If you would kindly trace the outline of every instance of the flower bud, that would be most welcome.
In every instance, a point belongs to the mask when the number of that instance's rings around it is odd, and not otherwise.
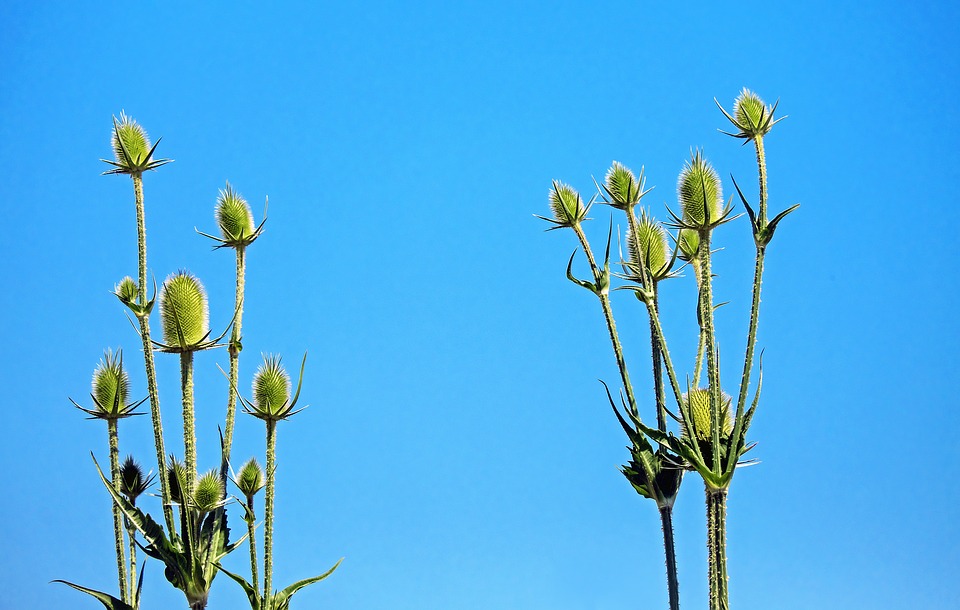
[[[263,488],[265,483],[263,470],[255,458],[250,458],[241,468],[234,482],[247,499],[251,499],[259,490]]]
[[[181,483],[186,483],[186,468],[185,464],[173,455],[169,455],[166,477],[167,476],[169,491],[172,502],[183,505],[183,489]]]
[[[715,170],[702,156],[701,151],[697,150],[681,171],[678,181],[678,196],[684,222],[694,227],[705,228],[712,225],[722,218],[723,212],[723,198],[721,182]]]
[[[197,278],[185,271],[180,271],[168,277],[161,289],[159,300],[164,339],[165,343],[178,351],[188,351],[197,347],[206,337],[209,331],[207,298],[204,289]]]
[[[140,166],[147,160],[151,147],[149,139],[143,127],[137,122],[121,112],[120,117],[112,134],[111,141],[115,159],[117,164],[123,166]]]
[[[643,177],[642,170],[639,180],[632,171],[618,162],[614,162],[605,177],[605,189],[612,198],[610,205],[618,209],[625,210],[637,204],[643,194]]]
[[[221,501],[224,493],[222,482],[216,470],[210,470],[199,478],[196,482],[194,494],[194,505],[197,510],[203,513],[209,512],[215,509]]]
[[[149,487],[151,480],[145,476],[141,467],[132,456],[128,456],[125,460],[120,469],[120,490],[122,494],[126,496],[131,503],[135,504],[137,498]]]
[[[583,220],[586,216],[586,209],[583,204],[579,194],[570,186],[562,183],[554,182],[553,187],[550,192],[549,199],[554,218],[554,222],[559,226],[571,227],[577,224]]]
[[[217,202],[215,213],[216,218],[225,244],[232,245],[242,244],[254,234],[255,230],[252,213],[246,200],[227,183],[225,189],[221,189]]]
[[[644,211],[637,223],[635,232],[628,229],[626,238],[628,249],[629,263],[638,273],[641,262],[646,265],[649,274],[652,280],[657,281],[668,275],[671,260],[670,251],[664,228]]]
[[[683,399],[689,410],[691,421],[682,423],[683,435],[687,437],[693,436],[699,441],[709,442],[712,438],[711,425],[711,408],[710,389],[705,387],[692,390],[683,395]],[[724,392],[720,397],[721,402],[719,411],[720,439],[727,439],[733,431],[733,423],[731,409],[732,398]]]
[[[119,354],[115,357],[109,349],[104,355],[103,359],[94,372],[92,383],[92,393],[96,403],[94,411],[108,418],[122,417],[126,409],[126,402],[129,391],[129,378],[122,365],[122,359]]]
[[[253,383],[253,404],[256,411],[271,418],[277,418],[290,408],[288,403],[291,386],[289,376],[281,364],[280,356],[273,355],[267,355],[254,376]]]
[[[125,304],[135,303],[138,295],[138,287],[136,282],[131,276],[125,276],[115,287],[115,295]]]

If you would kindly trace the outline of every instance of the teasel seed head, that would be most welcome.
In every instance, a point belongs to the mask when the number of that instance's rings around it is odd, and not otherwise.
[[[132,456],[127,456],[120,469],[120,492],[134,505],[138,497],[148,489],[153,480],[152,476],[145,475],[140,464],[136,462]]]
[[[137,122],[121,112],[119,121],[114,117],[114,128],[111,135],[111,145],[114,155],[114,160],[101,160],[112,166],[105,174],[128,174],[132,176],[139,176],[142,172],[155,169],[171,161],[167,159],[153,159],[153,154],[159,140],[152,146],[144,128]]]
[[[115,295],[125,304],[135,303],[138,295],[138,287],[136,282],[131,276],[126,276],[115,286]]]
[[[172,502],[183,505],[183,488],[182,483],[186,483],[186,465],[175,456],[171,454],[168,459],[167,471],[166,473],[171,500]]]
[[[608,203],[616,209],[627,210],[638,204],[643,195],[648,191],[643,191],[644,183],[643,172],[642,168],[638,178],[631,170],[620,163],[615,161],[605,176],[604,189],[611,199]]]
[[[689,437],[693,436],[699,441],[709,442],[712,438],[711,427],[711,418],[710,391],[708,387],[691,390],[683,395],[683,399],[689,410],[691,421],[682,423],[683,435]],[[720,399],[720,435],[721,439],[729,438],[733,430],[733,424],[731,408],[731,397],[725,393],[721,392]]]
[[[724,212],[722,186],[719,177],[713,167],[704,159],[700,150],[696,150],[681,172],[678,181],[678,197],[684,223],[692,227],[707,228],[722,219]]]
[[[647,271],[653,281],[659,281],[668,275],[671,262],[671,253],[665,231],[660,223],[643,211],[636,225],[636,232],[628,229],[626,237],[630,265],[639,273],[639,266],[642,261],[647,267]]]
[[[209,334],[208,308],[207,297],[203,287],[196,277],[185,271],[180,271],[168,277],[160,291],[160,309],[164,340],[170,350],[180,352],[197,350]]]
[[[218,473],[214,468],[200,477],[196,482],[194,494],[194,507],[202,513],[209,513],[221,504],[224,492],[223,486]]]
[[[255,458],[251,458],[245,462],[234,480],[235,484],[248,501],[252,499],[265,485],[265,479],[263,470]]]
[[[587,209],[583,204],[579,193],[570,186],[555,181],[549,195],[549,199],[554,218],[553,222],[561,227],[571,227],[579,223],[586,218]]]
[[[733,115],[729,114],[718,104],[726,117],[737,129],[737,133],[722,132],[728,135],[749,141],[761,138],[767,134],[775,124],[784,118],[773,120],[777,104],[768,107],[761,98],[751,90],[744,87],[734,102]]]
[[[280,357],[275,355],[267,355],[254,376],[253,385],[254,404],[258,411],[274,416],[282,415],[282,411],[288,403],[291,387],[289,376],[282,365]]]
[[[215,211],[216,218],[224,243],[231,246],[246,245],[254,236],[256,230],[251,210],[247,201],[227,182],[226,187],[220,191]]]
[[[92,394],[95,400],[97,410],[102,411],[105,419],[122,417],[127,406],[127,400],[129,393],[129,378],[122,364],[122,358],[119,352],[115,356],[109,349],[93,374],[92,385]]]

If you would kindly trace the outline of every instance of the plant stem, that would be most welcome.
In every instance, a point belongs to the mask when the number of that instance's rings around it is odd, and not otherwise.
[[[193,351],[180,352],[183,423],[187,490],[182,491],[185,499],[193,496],[197,471],[196,442],[194,404]]]
[[[239,359],[244,297],[245,275],[245,246],[236,246],[236,278],[235,301],[235,315],[229,347],[230,366],[229,379],[229,391],[224,439],[223,457],[224,469],[229,462],[232,444],[235,419],[236,402],[239,374]],[[225,479],[227,474],[224,470],[220,476]]]
[[[248,539],[250,550],[250,555],[252,579],[252,586],[254,590],[258,590],[259,586],[257,551],[255,535],[255,517],[253,495],[247,497],[247,508],[248,512],[247,517],[248,535]]]
[[[657,422],[659,431],[666,432],[666,418],[665,395],[663,383],[663,374],[661,362],[661,349],[652,317],[650,323],[651,345],[653,370],[654,390],[657,407]],[[653,310],[659,313],[658,300],[658,287],[657,282],[652,282],[651,289],[653,293],[652,306]]]
[[[765,153],[762,135],[754,138],[758,167],[759,193],[759,220],[762,226],[767,225],[767,201],[768,197],[767,188],[767,174],[765,158]]]
[[[264,591],[262,599],[267,600],[272,592],[272,556],[273,534],[275,477],[276,461],[276,421],[271,419],[266,421],[267,436],[266,441],[266,478],[265,503],[264,538]]]
[[[660,512],[666,558],[666,563],[668,587],[669,605],[670,610],[679,610],[679,588],[677,576],[677,567],[675,551],[674,536],[672,520],[672,506],[661,506]]]
[[[728,582],[726,562],[726,537],[725,530],[727,489],[713,489],[706,485],[706,492],[708,544],[709,579],[710,591],[710,610],[728,610],[729,606],[728,595]]]
[[[700,312],[702,328],[705,339],[705,347],[707,355],[707,369],[710,392],[711,422],[711,444],[712,456],[711,469],[717,477],[721,474],[720,453],[720,431],[721,425],[720,402],[720,382],[715,341],[715,333],[712,288],[710,243],[712,230],[708,229],[700,229],[700,238],[699,255],[701,262],[700,302]]]
[[[129,603],[136,608],[137,604],[134,603],[136,599],[137,579],[136,570],[137,572],[137,561],[136,557],[137,547],[135,538],[136,534],[136,529],[130,521],[125,519],[127,527],[128,542],[130,551],[129,562]]]
[[[153,350],[150,333],[149,318],[146,314],[138,317],[143,348],[151,414],[161,489],[163,511],[167,529],[171,534],[175,531],[172,506],[166,472],[166,454],[164,446],[163,431]],[[134,186],[138,235],[138,301],[141,306],[147,302],[146,279],[146,251],[145,218],[142,178],[141,174],[132,174]]]
[[[623,351],[617,330],[610,303],[609,295],[604,292],[598,291],[597,295],[600,301],[618,367],[631,412],[639,419],[639,414],[633,388],[630,380],[626,362],[623,355]],[[606,272],[598,267],[587,240],[579,224],[574,224],[573,228],[585,252],[596,282],[600,282],[601,274]]]
[[[119,581],[119,587],[123,601],[129,602],[126,577],[126,560],[124,548],[124,537],[123,518],[117,502],[112,502],[112,509]],[[120,473],[118,439],[118,425],[116,419],[108,419],[109,453],[111,472],[111,484],[118,494],[120,493]]]

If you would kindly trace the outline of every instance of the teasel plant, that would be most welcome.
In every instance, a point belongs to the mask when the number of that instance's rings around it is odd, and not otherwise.
[[[124,474],[119,461],[119,440],[118,421],[138,414],[135,410],[147,400],[127,403],[130,391],[129,377],[123,366],[122,351],[118,350],[116,355],[108,349],[93,375],[91,398],[94,406],[88,409],[69,399],[73,405],[88,415],[88,418],[107,422],[109,455],[111,478],[106,482],[110,488],[122,493],[125,488]],[[107,608],[138,608],[140,586],[136,584],[136,549],[134,537],[128,528],[126,532],[130,555],[126,555],[124,521],[121,511],[111,502],[120,598],[62,580],[53,581],[62,583],[89,594],[101,601]]]
[[[114,155],[113,160],[100,159],[112,167],[103,175],[127,175],[132,178],[136,216],[138,252],[138,269],[137,280],[127,276],[116,287],[115,294],[137,319],[142,344],[157,462],[161,472],[165,469],[164,462],[166,456],[159,396],[149,318],[154,305],[154,298],[147,299],[147,252],[145,210],[143,184],[143,173],[156,170],[173,160],[153,157],[162,138],[151,145],[149,137],[141,125],[121,111],[119,119],[114,116],[111,143]],[[173,513],[166,481],[161,477],[161,495],[164,517],[167,528],[172,531],[174,527]]]
[[[266,471],[265,484],[263,474],[255,460],[247,461],[235,483],[244,495],[249,536],[252,583],[242,576],[231,572],[220,566],[220,570],[240,585],[246,594],[252,610],[288,610],[293,595],[308,585],[321,581],[333,573],[343,560],[337,561],[326,573],[298,581],[281,590],[273,590],[273,543],[276,466],[276,440],[277,424],[290,418],[305,408],[296,409],[302,385],[306,354],[302,360],[296,391],[292,398],[290,377],[283,366],[280,357],[275,355],[265,355],[263,362],[254,376],[252,386],[252,401],[240,397],[245,412],[263,421],[266,426]],[[255,515],[253,503],[254,495],[265,486],[263,585],[262,591],[257,585],[257,557],[255,540],[253,535]]]
[[[255,227],[252,213],[248,202],[227,182],[225,188],[220,190],[215,209],[215,216],[221,235],[220,237],[197,231],[201,235],[217,242],[213,249],[232,248],[235,252],[236,269],[235,278],[235,313],[228,347],[229,355],[229,382],[224,439],[224,463],[229,464],[233,439],[239,374],[239,356],[242,349],[242,320],[244,304],[246,257],[246,249],[261,235],[266,219],[266,203],[263,220]],[[221,475],[225,482],[228,473],[224,471]]]
[[[708,574],[711,610],[728,610],[729,602],[726,551],[726,497],[736,468],[747,463],[741,459],[755,444],[746,442],[747,432],[758,405],[762,381],[762,365],[759,371],[752,404],[746,407],[755,350],[764,254],[780,221],[800,205],[794,205],[767,221],[767,181],[763,138],[780,119],[773,118],[776,105],[768,106],[754,93],[744,89],[736,100],[733,113],[723,113],[738,129],[729,135],[756,143],[760,206],[755,213],[734,179],[734,187],[749,216],[757,252],[746,352],[735,411],[730,397],[722,390],[714,314],[717,307],[713,302],[712,233],[716,228],[735,219],[730,203],[724,204],[720,178],[698,149],[691,155],[678,180],[679,215],[668,209],[672,222],[667,226],[677,230],[673,256],[692,268],[698,287],[697,313],[699,337],[692,384],[688,378],[685,392],[680,384],[668,350],[660,320],[655,279],[665,257],[659,241],[650,237],[663,234],[650,227],[644,213],[639,220],[625,204],[622,192],[643,192],[642,181],[616,163],[598,193],[606,202],[628,213],[628,260],[623,262],[625,289],[632,290],[646,306],[650,320],[658,427],[647,427],[639,417],[622,356],[622,348],[613,341],[627,400],[621,396],[622,416],[608,388],[607,397],[625,431],[633,442],[631,463],[623,469],[629,480],[642,470],[650,454],[644,447],[646,437],[659,445],[658,454],[667,455],[671,464],[696,471],[704,479],[707,509]],[[568,194],[567,204],[563,204],[563,189],[555,182],[551,197],[555,227],[573,226],[585,251],[589,248],[578,224],[587,216]],[[604,290],[609,291],[609,235],[603,273],[587,254],[596,282],[574,279],[568,262],[567,277],[588,289],[601,285],[600,278],[606,274]],[[658,353],[668,377],[676,404],[676,413],[666,409],[657,375],[660,368]],[[680,424],[679,436],[666,429],[664,413]],[[700,375],[706,358],[707,385],[700,386]],[[608,320],[612,317],[605,305],[604,312]],[[656,249],[646,244],[657,243]]]

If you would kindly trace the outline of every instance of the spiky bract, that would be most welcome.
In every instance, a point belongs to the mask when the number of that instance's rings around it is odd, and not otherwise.
[[[678,258],[686,262],[694,262],[698,255],[700,241],[697,231],[690,229],[682,229],[679,234],[678,243]]]
[[[587,209],[584,205],[578,192],[569,185],[555,181],[549,195],[550,206],[554,217],[553,222],[559,226],[568,227],[578,224],[585,219]]]
[[[120,469],[120,492],[129,499],[134,505],[137,498],[148,489],[154,477],[145,475],[140,464],[136,462],[132,456],[127,456]]]
[[[711,424],[711,406],[710,389],[705,387],[691,390],[683,395],[683,399],[689,409],[690,421],[682,421],[683,435],[689,437],[694,436],[698,441],[709,442],[712,437]],[[733,430],[733,422],[731,410],[731,397],[725,393],[720,394],[720,409],[719,430],[721,439],[729,438]]]
[[[180,271],[168,277],[160,291],[160,310],[165,344],[174,351],[190,351],[198,348],[209,334],[208,305],[205,290],[197,278],[186,271]]]
[[[116,418],[123,415],[129,391],[129,377],[123,368],[121,355],[118,351],[116,356],[108,349],[93,375],[92,384],[92,394],[95,400],[96,410],[102,412],[104,419]]]
[[[671,254],[665,231],[660,223],[643,211],[634,231],[628,230],[626,238],[628,247],[629,262],[637,271],[641,263],[646,266],[647,272],[654,281],[662,279],[668,274],[671,261]]]
[[[706,227],[712,225],[721,219],[723,215],[723,198],[721,182],[715,169],[703,158],[701,150],[696,150],[692,156],[690,161],[686,162],[678,180],[678,197],[682,213],[683,223],[693,227]]]
[[[625,210],[637,204],[644,193],[643,188],[644,179],[642,169],[639,178],[628,168],[615,160],[605,176],[604,188],[611,198],[610,205],[618,209]]]
[[[265,485],[265,479],[263,471],[256,458],[250,458],[241,468],[234,481],[239,490],[243,493],[246,498],[250,499],[260,491]]]
[[[245,243],[254,235],[255,229],[252,213],[248,203],[228,182],[225,188],[220,191],[215,212],[216,219],[225,244],[234,246]]]
[[[266,355],[263,362],[258,369],[253,380],[253,405],[257,411],[272,418],[280,418],[289,407],[289,401],[291,386],[289,376],[282,365],[280,356],[274,355]]]
[[[221,503],[224,491],[222,482],[216,469],[209,471],[203,475],[196,481],[194,495],[194,506],[199,512],[206,513],[212,511]]]

